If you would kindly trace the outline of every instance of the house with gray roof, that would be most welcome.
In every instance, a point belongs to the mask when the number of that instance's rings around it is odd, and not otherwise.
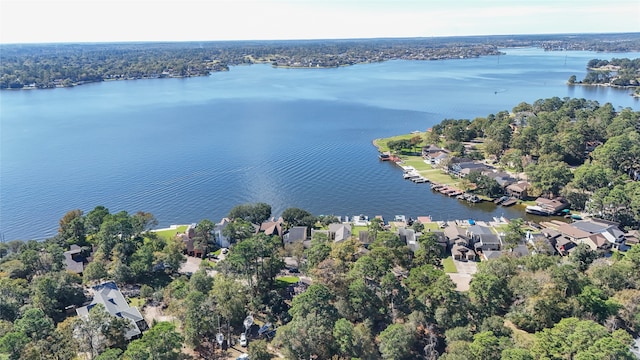
[[[304,242],[307,238],[307,234],[308,228],[305,226],[295,226],[291,228],[284,234],[283,239],[285,245],[294,243],[299,242]]]
[[[464,228],[460,227],[456,225],[457,226],[449,226],[444,229],[444,234],[447,239],[450,246],[451,246],[461,241],[466,245],[470,245],[470,239],[469,235]]]
[[[472,241],[476,250],[486,251],[487,250],[500,250],[502,245],[501,241],[498,235],[494,234],[489,227],[484,226],[480,225],[472,225],[466,230],[467,235]]]
[[[311,229],[311,235],[313,239],[314,234],[319,233],[326,234],[328,240],[335,242],[341,242],[348,239],[352,236],[352,229],[350,224],[342,223],[333,223],[329,225],[328,230],[319,230]]]
[[[571,226],[592,235],[599,235],[608,241],[611,248],[622,250],[626,250],[625,244],[625,233],[618,228],[618,223],[597,219],[589,219],[587,220],[582,220],[572,223]]]
[[[70,250],[63,253],[65,258],[65,266],[67,271],[78,274],[82,274],[86,265],[90,262],[90,250],[84,249],[74,243],[70,248]]]
[[[78,316],[85,318],[89,316],[89,311],[98,304],[101,304],[110,315],[129,320],[131,324],[130,329],[124,334],[127,340],[140,336],[142,332],[148,329],[148,325],[136,307],[130,307],[123,295],[118,288],[114,281],[103,283],[92,288],[94,295],[92,302],[89,305],[76,309]]]
[[[402,240],[414,253],[419,247],[419,245],[417,241],[417,238],[415,230],[411,228],[407,228],[401,227],[402,228],[398,228],[398,234],[400,238],[401,242]]]

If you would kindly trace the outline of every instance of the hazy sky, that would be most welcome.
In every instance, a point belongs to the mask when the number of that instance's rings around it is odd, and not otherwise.
[[[223,40],[254,39],[362,38],[367,37],[419,37],[465,35],[620,32],[640,32],[640,0],[385,0],[65,0],[0,0],[0,43],[48,42],[143,41]]]

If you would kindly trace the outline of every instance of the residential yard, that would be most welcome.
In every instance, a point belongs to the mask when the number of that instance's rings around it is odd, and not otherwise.
[[[282,276],[276,278],[276,282],[277,282],[284,287],[289,285],[298,283],[300,279],[299,277],[295,276]]]
[[[451,255],[447,256],[449,257],[443,258],[441,262],[444,268],[445,273],[457,273],[457,269],[454,263],[453,259]]]
[[[179,225],[174,228],[161,229],[157,231],[151,230],[160,237],[164,239],[169,239],[174,238],[176,234],[184,232],[188,227],[188,225]]]
[[[368,231],[368,230],[367,226],[353,226],[352,229],[352,236],[357,239],[360,231]]]
[[[143,308],[141,307],[145,304],[146,300],[139,297],[131,297],[133,298],[128,298],[129,306],[134,307]]]
[[[390,151],[390,150],[387,145],[388,141],[392,141],[404,139],[411,139],[412,137],[419,136],[424,138],[425,132],[421,132],[419,133],[414,133],[399,135],[387,138],[383,138],[375,139],[373,142],[374,144],[381,152]]]
[[[440,231],[442,230],[436,222],[430,222],[432,223],[423,224],[424,226],[424,231],[422,232],[433,231]]]

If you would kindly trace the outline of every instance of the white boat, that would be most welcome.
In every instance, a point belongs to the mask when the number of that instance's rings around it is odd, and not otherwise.
[[[548,212],[544,209],[542,207],[533,205],[533,206],[530,205],[525,208],[525,211],[530,214],[542,216],[548,216],[551,214]]]

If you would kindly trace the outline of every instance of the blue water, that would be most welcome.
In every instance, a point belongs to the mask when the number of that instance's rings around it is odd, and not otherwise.
[[[393,61],[330,69],[274,69],[267,65],[237,66],[226,72],[198,78],[105,82],[64,89],[0,92],[0,231],[6,239],[41,239],[55,234],[58,221],[66,211],[77,208],[87,211],[100,204],[113,211],[151,211],[163,226],[176,223],[190,223],[206,218],[218,221],[236,204],[261,201],[272,204],[275,216],[288,207],[301,207],[315,214],[406,216],[430,215],[437,220],[459,218],[489,219],[494,216],[521,217],[516,209],[469,205],[431,192],[427,185],[403,181],[399,168],[378,161],[372,139],[426,129],[445,118],[473,118],[512,109],[516,104],[549,97],[581,97],[640,110],[640,103],[625,90],[594,87],[569,87],[564,84],[573,73],[580,79],[585,76],[585,65],[591,58],[640,57],[640,53],[610,54],[583,52],[546,52],[536,49],[511,49],[506,55],[473,59],[437,61]]]

